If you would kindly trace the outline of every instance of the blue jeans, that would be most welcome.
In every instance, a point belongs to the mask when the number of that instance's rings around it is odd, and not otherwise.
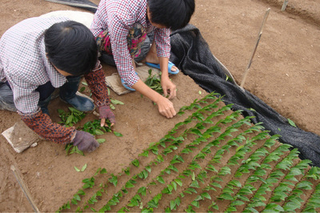
[[[15,108],[14,102],[13,93],[8,83],[6,82],[7,83],[0,82],[0,110],[17,111],[16,106]],[[75,97],[81,78],[81,76],[73,77],[74,76],[69,76],[68,78],[67,76],[67,81],[60,89],[60,96],[64,99],[69,99]],[[55,89],[52,85],[50,81],[46,83],[46,84],[38,86],[39,87],[35,90],[40,93],[40,98],[38,104],[41,108],[43,112],[48,114],[48,110],[47,107],[51,99],[51,96]]]
[[[11,89],[7,83],[0,82],[0,110],[17,111],[17,110],[14,104],[13,99],[13,93]]]

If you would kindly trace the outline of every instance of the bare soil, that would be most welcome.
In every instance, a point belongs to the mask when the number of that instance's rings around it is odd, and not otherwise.
[[[320,57],[320,2],[316,0],[289,0],[286,11],[281,11],[282,1],[278,0],[245,0],[241,1],[223,0],[212,1],[202,0],[196,0],[196,11],[191,21],[198,28],[209,45],[212,52],[228,69],[232,73],[236,80],[240,84],[253,50],[264,14],[267,8],[271,8],[260,42],[244,87],[285,117],[289,118],[295,122],[301,129],[320,134],[319,101]],[[0,140],[0,212],[29,212],[34,211],[21,189],[10,167],[12,165],[19,169],[23,180],[29,190],[36,205],[40,211],[54,211],[64,203],[82,186],[81,180],[92,176],[98,167],[106,168],[109,173],[117,174],[153,142],[159,141],[176,123],[182,121],[183,117],[178,116],[172,119],[166,119],[158,114],[157,107],[146,98],[137,93],[131,93],[121,96],[111,93],[111,97],[126,103],[116,107],[115,111],[117,122],[113,130],[121,133],[124,137],[117,137],[111,134],[103,136],[108,140],[94,152],[83,156],[75,155],[66,156],[63,146],[44,141],[20,154],[16,153],[1,135]],[[42,0],[2,0],[0,7],[0,36],[13,25],[26,18],[37,16],[56,10],[82,10],[64,5],[56,4]],[[181,73],[171,78],[178,88],[178,95],[173,102],[177,111],[181,107],[190,104],[194,99],[203,97],[206,93],[188,77]],[[0,110],[0,133],[13,125],[19,120],[19,114]],[[50,104],[49,109],[54,121],[59,121],[56,109],[67,109],[67,105],[56,99]],[[116,72],[114,68],[104,65],[106,76]],[[74,166],[80,168],[85,164],[89,165],[84,172],[75,172]],[[88,115],[80,125],[89,120],[95,119],[94,115]],[[93,0],[97,5],[100,0]]]

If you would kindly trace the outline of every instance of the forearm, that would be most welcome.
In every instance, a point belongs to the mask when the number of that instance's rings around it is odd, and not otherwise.
[[[168,69],[168,65],[169,59],[165,57],[159,57],[160,66],[161,72],[161,78],[169,78]]]
[[[88,74],[84,76],[92,93],[92,98],[94,99],[96,106],[100,106],[109,105],[110,104],[110,100],[108,94],[108,89],[105,80],[105,76],[101,65],[99,64],[96,69],[92,71]]]
[[[164,97],[160,95],[160,94],[153,90],[149,87],[140,79],[131,87],[133,88],[144,96],[145,96],[151,100],[156,103],[162,98]]]
[[[29,128],[30,128],[40,136],[45,139],[48,140],[52,141],[59,144],[64,144],[71,143],[75,135],[76,131],[74,127],[64,127],[56,123],[53,123],[50,117],[46,114],[40,110],[36,113],[31,115],[27,115],[21,114],[21,118]]]

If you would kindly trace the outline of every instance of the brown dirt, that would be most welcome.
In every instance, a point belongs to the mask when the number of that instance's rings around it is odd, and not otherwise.
[[[319,134],[320,118],[317,117],[320,97],[318,90],[320,75],[320,63],[318,59],[320,55],[320,29],[320,2],[315,0],[289,0],[289,4],[285,12],[280,11],[283,0],[245,0],[241,1],[223,0],[214,1],[196,0],[196,12],[190,23],[198,27],[209,45],[212,52],[231,72],[239,84],[253,50],[261,23],[266,9],[271,6],[271,11],[263,32],[261,40],[244,87],[269,105],[282,115],[291,119],[302,129]],[[98,150],[83,157],[76,155],[66,156],[63,146],[48,142],[42,142],[35,148],[31,148],[17,155],[1,135],[0,140],[0,211],[29,212],[33,210],[10,169],[10,165],[15,165],[21,172],[23,180],[26,184],[38,208],[42,211],[54,211],[70,198],[81,186],[81,180],[90,176],[100,167],[107,168],[108,172],[117,174],[142,152],[150,143],[158,141],[177,123],[181,121],[184,117],[176,117],[170,120],[164,118],[158,114],[156,107],[146,98],[137,93],[131,93],[120,97],[112,93],[111,97],[126,103],[121,106],[116,106],[115,112],[117,120],[115,131],[122,133],[124,137],[116,137],[111,134],[107,134],[107,142],[101,145]],[[26,0],[22,2],[17,0],[2,0],[0,7],[0,36],[10,27],[25,18],[37,16],[56,10],[80,10],[68,6],[47,2],[43,0]],[[197,98],[204,96],[205,92],[199,95],[200,88],[189,78],[180,74],[171,78],[178,86],[178,96],[173,102],[177,110],[182,106],[187,105]],[[0,132],[10,127],[19,120],[19,116],[15,113],[0,111]],[[53,121],[59,121],[56,109],[66,109],[66,105],[56,98],[50,106]],[[87,163],[88,167],[84,172],[76,172],[73,167],[81,167]],[[112,67],[103,66],[107,76],[115,71]],[[87,116],[83,123],[95,117]],[[92,1],[98,4],[99,0]]]

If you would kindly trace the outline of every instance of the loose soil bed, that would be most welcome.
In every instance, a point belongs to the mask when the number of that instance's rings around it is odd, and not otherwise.
[[[302,129],[319,134],[320,119],[314,115],[318,112],[320,96],[318,90],[320,70],[320,63],[318,59],[320,54],[319,37],[319,14],[320,4],[315,1],[289,1],[287,12],[281,12],[281,1],[246,0],[242,1],[221,0],[212,2],[204,0],[198,0],[196,12],[191,23],[198,27],[209,45],[212,52],[230,71],[239,83],[242,79],[242,76],[252,52],[257,34],[266,8],[271,7],[271,12],[267,22],[245,86],[250,91],[284,116],[290,118]],[[122,106],[116,106],[115,112],[117,120],[115,130],[123,134],[123,137],[117,137],[111,134],[106,135],[107,142],[101,145],[98,150],[85,156],[75,155],[66,156],[63,147],[49,142],[42,142],[35,148],[29,149],[21,154],[16,154],[2,136],[0,140],[0,166],[0,211],[28,212],[33,210],[21,190],[10,169],[10,165],[14,165],[21,171],[23,179],[30,191],[38,208],[42,211],[54,211],[70,199],[82,186],[81,180],[92,176],[98,168],[107,168],[108,174],[101,177],[107,177],[111,174],[118,174],[125,168],[152,142],[158,142],[177,123],[183,121],[186,117],[180,116],[168,120],[159,115],[156,107],[147,99],[136,93],[132,93],[122,96],[117,96],[111,92],[112,97],[126,103]],[[16,0],[5,0],[1,4],[0,20],[1,25],[0,32],[1,36],[9,27],[28,17],[38,16],[51,11],[60,10],[81,10],[63,5],[55,4],[41,0],[26,0],[22,3]],[[189,104],[202,97],[206,94],[189,78],[181,73],[171,78],[178,86],[178,95],[174,102],[176,109]],[[19,116],[15,113],[0,111],[0,128],[1,132],[10,127],[19,120]],[[65,104],[57,99],[50,104],[50,112],[54,121],[59,121],[56,109],[68,109]],[[114,68],[103,65],[106,75],[116,72]],[[86,162],[88,166],[84,172],[76,172],[73,167],[81,168]],[[227,208],[228,202],[218,201],[221,210]],[[161,204],[161,208],[168,206],[169,196]],[[92,115],[85,117],[84,122],[96,118]],[[191,195],[186,197],[186,204],[195,197]],[[117,189],[111,189],[107,196],[112,195]],[[201,208],[207,207],[209,201],[205,201]],[[309,190],[303,199],[307,200],[310,194]],[[183,205],[177,209],[183,211],[187,206]],[[119,180],[118,187],[122,186],[123,181]],[[98,4],[98,0],[92,1]],[[194,209],[198,211],[203,209]],[[240,181],[244,182],[245,178]]]

